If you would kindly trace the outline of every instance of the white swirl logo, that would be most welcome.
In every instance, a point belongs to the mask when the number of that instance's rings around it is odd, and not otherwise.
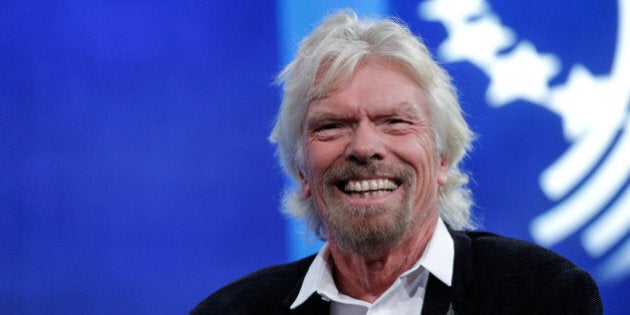
[[[618,279],[630,275],[630,191],[628,184],[630,177],[630,1],[618,0],[617,45],[610,73],[606,75],[594,75],[582,64],[571,65],[567,82],[550,87],[549,83],[561,70],[560,58],[551,54],[540,54],[531,42],[518,39],[515,32],[503,24],[485,0],[460,1],[456,0],[428,0],[419,5],[419,14],[423,19],[441,22],[448,32],[448,37],[438,48],[438,56],[446,62],[467,61],[479,68],[490,78],[490,84],[486,92],[486,100],[489,105],[499,107],[516,100],[524,100],[543,107],[562,118],[564,136],[572,146],[540,175],[540,187],[549,199],[556,202],[555,206],[536,217],[530,225],[530,232],[534,240],[544,246],[554,246],[570,236],[579,233],[583,249],[594,259],[602,259],[597,275],[601,280]]]

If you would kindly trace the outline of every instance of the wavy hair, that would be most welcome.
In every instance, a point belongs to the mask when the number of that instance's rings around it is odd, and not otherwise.
[[[434,61],[425,45],[402,22],[392,19],[359,19],[353,10],[345,9],[327,18],[300,43],[296,56],[279,74],[276,82],[283,87],[283,98],[269,140],[277,145],[277,154],[280,163],[287,175],[297,182],[304,164],[303,157],[302,125],[309,104],[312,100],[322,96],[352,75],[358,66],[369,59],[378,58],[394,62],[403,67],[427,95],[427,103],[434,128],[434,137],[437,149],[436,154],[444,157],[449,165],[446,184],[439,187],[439,198],[440,216],[450,227],[457,230],[475,228],[470,209],[473,204],[470,191],[467,187],[468,175],[459,168],[459,163],[469,150],[474,136],[465,120],[449,75]],[[322,222],[311,197],[306,199],[297,185],[285,187],[282,206],[284,212],[305,220],[309,228],[321,239],[325,239]]]

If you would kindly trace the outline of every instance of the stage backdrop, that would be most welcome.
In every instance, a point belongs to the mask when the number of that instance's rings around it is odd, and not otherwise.
[[[326,14],[338,8],[353,7],[362,16],[398,16],[420,36],[453,77],[472,128],[479,136],[465,166],[473,175],[472,187],[476,202],[475,213],[486,230],[535,242],[561,253],[592,273],[599,283],[607,314],[622,314],[630,308],[630,79],[630,1],[556,1],[412,0],[350,1],[67,1],[4,1],[0,6],[0,314],[182,314],[219,287],[258,268],[299,258],[316,251],[319,244],[304,242],[299,224],[278,212],[282,187],[292,184],[282,174],[267,139],[280,98],[280,90],[272,84],[275,75],[290,60],[300,39]]]

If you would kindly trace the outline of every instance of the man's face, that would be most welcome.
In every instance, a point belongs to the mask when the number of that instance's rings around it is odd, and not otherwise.
[[[354,75],[324,97],[313,101],[309,105],[304,123],[304,168],[301,172],[301,188],[306,197],[312,196],[327,233],[329,239],[343,250],[361,254],[384,250],[396,244],[426,220],[436,220],[438,215],[438,186],[446,181],[447,163],[436,154],[433,132],[424,92],[399,67],[384,61],[372,60],[358,67]]]

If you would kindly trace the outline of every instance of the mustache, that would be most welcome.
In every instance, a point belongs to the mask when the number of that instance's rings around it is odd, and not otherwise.
[[[324,174],[323,181],[326,184],[331,184],[335,185],[349,180],[356,179],[383,178],[388,178],[397,180],[400,183],[409,183],[414,181],[414,171],[410,166],[402,164],[395,165],[391,165],[378,160],[371,160],[366,163],[359,163],[355,161],[343,161],[345,162],[333,166]]]

